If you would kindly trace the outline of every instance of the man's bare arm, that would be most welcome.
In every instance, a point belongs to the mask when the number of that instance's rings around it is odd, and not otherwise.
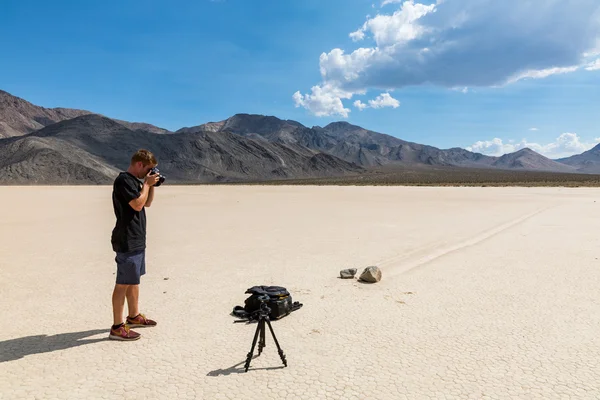
[[[153,186],[152,186],[149,188],[148,197],[145,203],[145,207],[150,207],[152,203],[154,196],[154,191],[155,187]]]
[[[142,189],[139,197],[130,201],[129,204],[135,211],[141,211],[146,203],[148,199],[151,187],[148,183],[145,182],[142,187]]]

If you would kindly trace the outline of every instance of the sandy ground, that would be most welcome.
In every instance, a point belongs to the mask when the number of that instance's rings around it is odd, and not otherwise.
[[[156,328],[140,329],[142,340],[127,343],[106,340],[112,320],[111,303],[115,266],[109,239],[114,222],[110,187],[0,187],[0,399],[119,399],[123,398],[170,399],[594,399],[600,398],[600,195],[599,189],[531,188],[323,187],[177,187],[165,185],[157,189],[155,204],[148,210],[147,275],[142,278],[141,310],[160,323]],[[257,325],[233,324],[232,307],[243,304],[248,286],[271,284],[285,286],[304,307],[272,325],[287,357],[289,367],[283,368],[270,335],[262,355],[252,361],[249,373],[242,370]],[[337,278],[342,268],[362,268],[377,264],[383,271],[382,282],[371,285]]]

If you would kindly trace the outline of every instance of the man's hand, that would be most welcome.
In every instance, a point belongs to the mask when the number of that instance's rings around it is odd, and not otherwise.
[[[145,178],[144,180],[144,184],[149,185],[147,186],[152,187],[158,182],[159,178],[159,174],[156,174],[152,175],[148,174]]]

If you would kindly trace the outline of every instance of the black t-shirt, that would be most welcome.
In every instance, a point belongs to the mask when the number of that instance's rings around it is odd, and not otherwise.
[[[116,224],[112,232],[111,242],[114,252],[128,252],[146,249],[146,220],[145,207],[140,211],[134,210],[129,204],[130,201],[139,197],[142,187],[142,183],[133,175],[128,172],[121,172],[114,182],[112,195],[114,211],[116,218]]]

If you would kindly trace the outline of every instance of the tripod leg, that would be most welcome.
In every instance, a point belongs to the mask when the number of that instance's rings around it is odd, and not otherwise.
[[[280,346],[276,337],[270,321],[268,318],[266,321],[268,325],[273,338],[275,343],[278,350],[279,355],[285,367],[287,367],[287,362],[286,357],[283,351]]]
[[[255,332],[251,349],[247,356],[245,364],[245,372],[247,372],[250,365],[250,364],[255,346],[259,335],[260,327],[261,327],[260,322],[257,324],[257,328]]]
[[[260,329],[260,336],[258,348],[258,355],[260,355],[261,354],[263,349],[266,345],[265,338],[265,322],[264,318],[259,319]]]

